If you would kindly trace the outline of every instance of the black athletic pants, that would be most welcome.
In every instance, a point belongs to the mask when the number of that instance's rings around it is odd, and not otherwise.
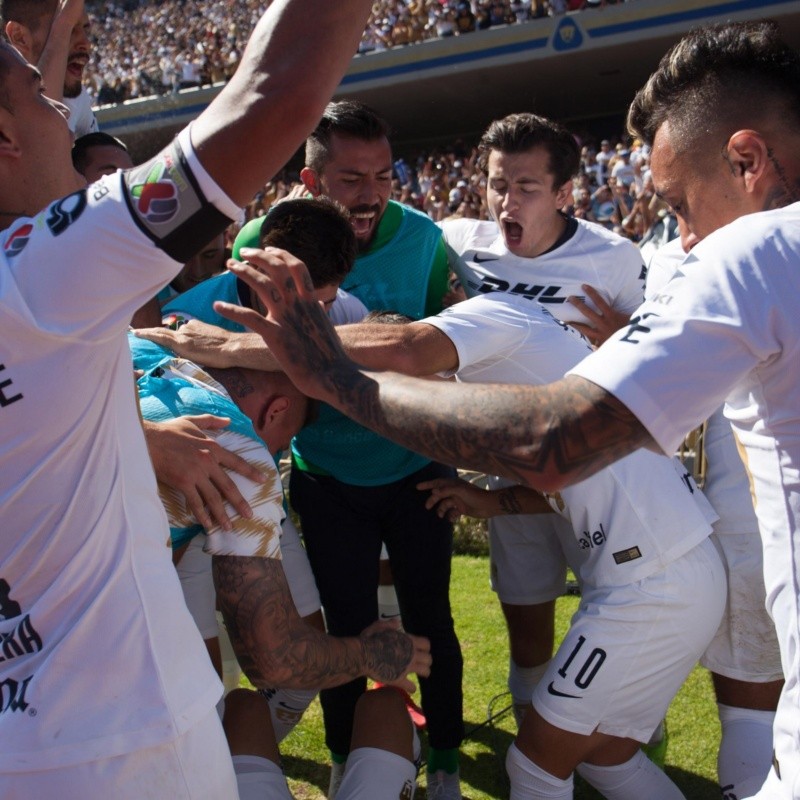
[[[458,748],[463,737],[462,680],[462,658],[452,619],[449,600],[450,563],[452,552],[452,526],[423,507],[428,493],[416,490],[418,481],[454,476],[452,468],[433,463],[397,482],[374,487],[355,486],[293,468],[290,481],[290,500],[301,521],[303,536],[331,635],[354,636],[378,619],[377,594],[381,541],[386,544],[405,631],[430,638],[433,664],[429,678],[420,680],[421,698],[431,746],[441,749]],[[358,679],[340,687],[321,691],[327,745],[331,751],[345,756],[349,751],[355,704],[366,687],[366,679]]]

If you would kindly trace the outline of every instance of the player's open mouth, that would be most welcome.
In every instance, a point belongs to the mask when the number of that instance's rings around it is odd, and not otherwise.
[[[504,238],[508,246],[517,245],[522,241],[523,230],[520,224],[511,220],[503,219],[501,222]]]
[[[379,213],[379,209],[372,209],[368,210],[350,211],[350,222],[355,234],[359,238],[363,237],[369,234]]]
[[[88,62],[88,57],[84,56],[77,56],[69,60],[67,66],[67,72],[74,77],[81,78],[85,67]]]

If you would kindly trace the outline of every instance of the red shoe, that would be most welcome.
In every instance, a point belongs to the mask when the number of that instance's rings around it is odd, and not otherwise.
[[[389,687],[400,693],[404,697],[405,705],[413,723],[418,730],[425,730],[427,722],[425,715],[422,709],[414,700],[407,691],[398,687]],[[385,685],[379,682],[373,682],[373,689],[383,688]]]

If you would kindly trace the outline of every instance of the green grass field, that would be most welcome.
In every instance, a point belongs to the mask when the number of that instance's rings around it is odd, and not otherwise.
[[[467,736],[462,748],[461,766],[462,792],[467,800],[484,800],[509,797],[503,763],[506,749],[514,738],[514,722],[510,712],[498,714],[509,705],[505,684],[508,654],[504,624],[498,603],[488,584],[488,561],[485,556],[459,555],[454,557],[451,593],[454,617],[464,656],[464,687]],[[719,800],[719,791],[715,776],[715,761],[719,729],[710,681],[704,670],[697,668],[673,703],[668,716],[669,742],[666,771],[690,800]],[[316,701],[298,727],[283,744],[282,750],[291,789],[298,800],[318,800],[325,797],[329,772],[328,754],[324,746],[320,708]],[[578,597],[563,597],[557,603],[557,636],[562,636],[577,605]],[[577,800],[601,797],[578,780],[575,793]],[[426,798],[423,769],[416,797],[420,800]]]

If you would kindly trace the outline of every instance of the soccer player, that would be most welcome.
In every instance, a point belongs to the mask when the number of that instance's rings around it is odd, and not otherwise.
[[[29,62],[39,67],[42,73],[44,86],[53,98],[63,102],[70,111],[68,124],[77,137],[98,131],[98,124],[92,109],[91,96],[82,84],[83,71],[90,58],[91,46],[89,37],[90,21],[82,0],[71,0],[61,3],[56,0],[3,0],[0,10],[4,31],[8,39]]]
[[[723,796],[742,798],[752,795],[761,787],[772,765],[772,727],[780,693],[784,683],[776,631],[766,609],[761,539],[750,493],[747,473],[738,454],[735,439],[721,407],[711,415],[703,430],[702,441],[705,464],[703,491],[719,515],[713,532],[727,567],[728,581],[728,598],[722,624],[700,662],[711,671],[722,733],[717,760],[718,777]],[[649,263],[646,288],[647,299],[656,297],[679,268],[686,255],[680,237],[658,249]],[[687,248],[697,243],[697,237],[688,234],[684,238]]]
[[[643,755],[638,746],[648,741],[664,715],[670,701],[717,630],[725,600],[725,579],[721,561],[708,538],[716,514],[675,460],[643,450],[548,499],[569,523],[556,544],[582,582],[582,605],[564,644],[523,703],[527,706],[517,744],[509,753],[508,765],[513,797],[572,797],[572,772],[576,768],[610,800],[643,797],[664,800],[683,797],[674,784]],[[396,369],[419,375],[434,371],[466,381],[542,384],[557,378],[587,355],[589,345],[576,333],[557,321],[542,307],[518,296],[494,294],[471,298],[427,319],[405,325],[357,324],[338,329],[347,352],[361,365]],[[498,490],[506,513],[538,515],[547,504],[537,494],[531,507],[524,506],[514,487]],[[535,763],[541,770],[534,781],[519,768],[520,750],[536,752]],[[447,503],[454,481],[438,480],[418,485],[439,490]],[[535,784],[536,794],[523,793]]]
[[[763,546],[768,609],[777,628],[785,680],[774,724],[775,760],[757,800],[800,797],[800,626],[796,588],[799,569],[795,557],[800,516],[800,430],[795,407],[800,385],[800,331],[793,305],[800,289],[800,96],[800,57],[780,39],[774,22],[711,26],[688,34],[667,54],[628,112],[630,131],[652,146],[651,167],[655,188],[698,241],[677,273],[658,296],[643,305],[629,325],[577,366],[565,379],[544,387],[435,385],[392,374],[362,373],[344,356],[325,319],[304,297],[306,291],[288,276],[304,274],[297,265],[247,254],[269,275],[238,266],[268,300],[269,317],[256,328],[296,381],[310,394],[331,403],[376,430],[433,457],[513,478],[552,493],[645,445],[673,452],[686,433],[708,417],[723,400],[748,469]]]
[[[463,735],[462,704],[462,658],[450,611],[449,590],[452,526],[427,510],[414,487],[419,480],[453,474],[449,468],[390,443],[329,408],[294,440],[290,499],[300,518],[304,539],[320,592],[329,631],[341,636],[355,633],[376,617],[379,556],[382,542],[386,545],[405,630],[429,637],[434,664],[429,677],[420,681],[422,707],[427,720],[429,785],[441,785],[441,800],[459,800],[458,751]],[[347,208],[361,249],[353,269],[341,284],[370,310],[395,310],[416,319],[440,311],[450,272],[440,230],[426,216],[390,199],[393,162],[387,124],[372,109],[352,101],[331,102],[307,142],[301,179],[312,195],[327,195]],[[331,798],[350,737],[350,727],[356,700],[365,688],[364,680],[321,693],[327,741],[333,760]]]
[[[355,50],[370,7],[366,0],[347,0],[322,7],[307,0],[277,0],[258,23],[235,76],[204,113],[165,150],[142,168],[105,177],[88,188],[69,159],[72,142],[64,108],[43,93],[40,73],[7,44],[0,44],[0,223],[3,227],[0,314],[6,335],[0,356],[0,495],[3,499],[3,536],[0,545],[0,575],[8,586],[1,631],[9,655],[0,664],[2,690],[0,792],[3,796],[82,798],[100,795],[134,799],[155,792],[177,798],[235,797],[236,787],[228,750],[214,706],[222,690],[185,606],[165,543],[168,533],[131,391],[131,364],[124,332],[133,311],[166,284],[208,235],[224,228],[269,176],[285,162],[317,120]],[[375,642],[399,677],[415,665],[409,638],[387,630]],[[217,569],[222,583],[259,591],[260,579],[248,573],[248,559],[237,558]],[[243,607],[239,627],[248,628],[255,618]],[[74,669],[92,653],[93,670]],[[361,644],[353,644],[352,655],[362,658]],[[306,28],[312,12],[317,26]]]
[[[277,740],[287,734],[317,689],[351,679],[351,671],[338,672],[337,642],[301,618],[282,563],[281,524],[285,516],[279,471],[270,454],[287,448],[292,437],[309,418],[308,402],[282,373],[235,369],[206,371],[190,361],[179,359],[162,347],[129,335],[134,368],[144,373],[137,382],[141,412],[146,419],[159,420],[184,415],[211,413],[231,419],[229,427],[218,436],[219,443],[258,467],[269,478],[264,485],[235,476],[253,511],[253,518],[236,517],[231,532],[217,526],[203,530],[188,507],[184,497],[162,485],[159,492],[170,523],[173,550],[183,551],[207,534],[204,547],[216,569],[221,558],[235,556],[258,561],[265,577],[261,595],[251,608],[264,617],[255,636],[252,626],[243,628],[237,620],[241,599],[238,585],[219,584],[217,599],[239,660],[251,681],[265,692]],[[284,781],[272,763],[261,762],[261,770],[281,787]],[[366,670],[383,672],[382,659],[378,653],[375,661],[363,663]],[[374,628],[363,633],[366,654]],[[213,602],[207,616],[216,629]],[[298,699],[303,705],[298,714],[294,704]],[[299,690],[299,695],[286,694],[286,690]],[[251,763],[248,774],[256,770]]]
[[[86,177],[87,183],[93,183],[104,175],[112,174],[119,169],[128,169],[134,166],[125,144],[120,140],[104,132],[96,131],[77,138],[73,144],[72,153],[72,160],[76,170]]]
[[[522,298],[529,303],[540,303],[559,320],[569,323],[595,341],[602,340],[624,324],[642,301],[645,271],[639,251],[631,242],[597,225],[567,216],[560,211],[572,198],[573,178],[579,171],[580,149],[572,133],[553,121],[528,113],[510,115],[489,124],[478,145],[478,167],[487,179],[487,203],[492,220],[483,221],[464,219],[445,221],[442,226],[445,243],[459,256],[454,266],[469,297],[494,292]],[[491,585],[497,593],[509,630],[510,660],[508,681],[518,725],[529,704],[530,694],[546,670],[553,651],[555,599],[564,593],[567,566],[557,538],[572,533],[567,521],[558,516],[514,515],[489,519]],[[504,479],[491,477],[492,486],[504,485]]]

